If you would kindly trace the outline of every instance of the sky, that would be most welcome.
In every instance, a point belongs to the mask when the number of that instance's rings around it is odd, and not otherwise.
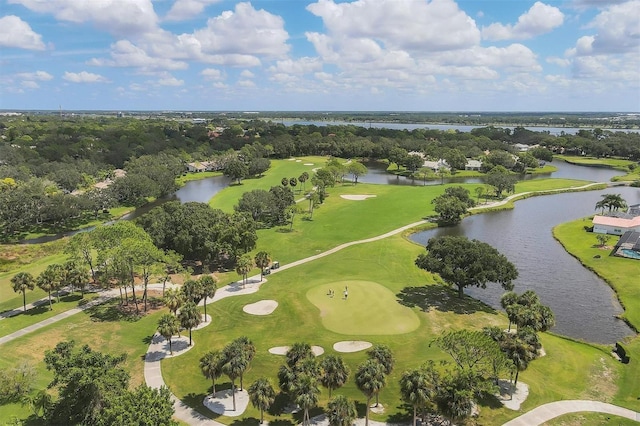
[[[267,0],[0,0],[0,109],[74,110],[253,111],[591,111],[640,112],[640,0]]]

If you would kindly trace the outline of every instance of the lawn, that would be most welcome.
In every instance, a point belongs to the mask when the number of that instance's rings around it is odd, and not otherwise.
[[[554,237],[561,242],[567,251],[580,260],[582,264],[596,273],[602,278],[613,288],[625,310],[623,316],[626,321],[637,330],[640,329],[640,290],[638,277],[640,277],[640,261],[612,256],[608,256],[609,251],[597,247],[595,235],[584,230],[584,220],[578,220],[557,226],[554,230]],[[618,404],[634,410],[640,411],[640,356],[640,337],[636,337],[625,342],[625,348],[631,359],[630,363],[622,366],[619,381],[619,390],[614,400]],[[615,240],[609,242],[612,246]]]
[[[596,167],[603,167],[612,168],[628,173],[623,176],[617,176],[612,179],[614,181],[633,181],[640,180],[640,165],[636,162],[630,160],[614,158],[596,158],[592,157],[570,156],[559,155],[554,157],[560,159],[572,164],[582,165]],[[630,166],[634,168],[630,170]]]
[[[381,241],[350,247],[330,256],[269,276],[268,281],[257,294],[225,299],[212,306],[214,326],[194,332],[195,347],[184,355],[163,361],[163,376],[175,393],[203,413],[208,412],[199,404],[210,389],[210,383],[199,371],[198,360],[207,350],[220,349],[234,338],[246,335],[256,344],[257,355],[245,378],[247,385],[263,375],[277,385],[277,371],[284,358],[268,353],[268,348],[302,342],[322,346],[327,353],[335,353],[332,348],[334,343],[345,340],[362,340],[390,345],[396,357],[396,367],[381,395],[381,402],[387,407],[384,414],[371,416],[377,420],[396,421],[408,419],[399,397],[399,380],[403,370],[416,367],[428,360],[440,361],[448,357],[429,343],[444,331],[465,328],[479,328],[490,325],[506,326],[507,322],[504,316],[483,304],[470,298],[458,299],[453,291],[436,284],[434,278],[413,266],[413,259],[424,249],[397,235]],[[542,338],[547,355],[535,361],[520,376],[522,381],[530,385],[531,393],[523,408],[523,412],[543,403],[561,399],[593,396],[596,385],[602,387],[596,396],[611,399],[618,388],[614,382],[621,366],[608,355],[606,348],[580,343],[545,333]],[[409,310],[420,322],[419,328],[395,335],[385,335],[371,330],[371,323],[399,308]],[[354,322],[365,322],[361,331],[349,331],[349,325],[328,325],[323,307],[330,303],[349,303]],[[479,421],[484,424],[499,424],[519,414],[499,407],[494,399],[483,404]],[[266,299],[279,301],[279,307],[270,316],[252,316],[241,311],[244,305]],[[386,306],[378,309],[367,301],[351,304],[360,291],[378,293],[377,285],[385,288],[394,298],[374,295],[374,299],[382,298]],[[217,417],[223,423],[250,424],[248,420],[258,418],[258,411],[250,407],[240,419]],[[352,381],[336,392],[355,399],[361,404],[365,400]],[[353,372],[366,356],[363,352],[341,355]],[[231,385],[224,375],[219,381],[221,390]],[[328,392],[323,389],[319,405],[326,406]],[[350,292],[347,301],[341,299],[345,282]],[[337,293],[332,300],[326,295],[330,287]],[[347,310],[336,313],[348,322]],[[604,369],[608,374],[596,374],[599,368]],[[270,414],[270,420],[278,418]]]

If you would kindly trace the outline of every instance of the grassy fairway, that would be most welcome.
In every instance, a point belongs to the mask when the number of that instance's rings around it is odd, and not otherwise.
[[[393,292],[381,285],[371,281],[355,281],[351,280],[323,284],[310,289],[305,296],[318,308],[322,323],[328,330],[341,334],[378,335],[398,335],[413,331],[419,327],[421,321],[412,310],[397,303]],[[348,286],[348,298],[344,297],[343,292]],[[336,293],[333,297],[328,295],[330,289]]]
[[[640,329],[640,286],[638,277],[640,277],[640,261],[612,256],[608,256],[609,252],[596,246],[595,235],[584,230],[585,220],[578,220],[557,226],[554,230],[554,237],[562,243],[566,250],[581,261],[584,265],[592,270],[609,283],[617,294],[625,310],[623,316],[636,330]],[[628,341],[625,347],[631,359],[630,363],[626,365],[621,365],[621,374],[619,380],[619,389],[614,402],[640,412],[640,348],[640,337],[636,336]],[[594,258],[597,254],[600,258]]]

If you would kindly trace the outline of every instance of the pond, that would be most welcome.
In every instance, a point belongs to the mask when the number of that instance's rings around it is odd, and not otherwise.
[[[557,323],[553,331],[571,337],[599,343],[613,343],[634,332],[622,321],[614,317],[623,311],[610,287],[591,271],[585,268],[552,237],[552,228],[559,224],[594,214],[594,206],[603,194],[621,194],[629,204],[640,203],[640,189],[628,187],[618,187],[604,190],[534,197],[516,202],[515,209],[471,216],[464,219],[458,226],[435,229],[414,234],[409,238],[423,245],[432,237],[447,235],[459,235],[489,243],[505,255],[518,269],[519,277],[515,282],[515,291],[519,293],[532,289],[540,296],[542,303],[551,307],[555,314]],[[486,289],[470,288],[464,290],[468,294],[479,299],[495,308],[500,309],[499,300],[504,291],[499,285],[491,284]],[[640,262],[629,258],[629,262],[637,262],[640,276]],[[584,226],[591,226],[591,222],[585,219]],[[603,251],[603,257],[610,253]]]

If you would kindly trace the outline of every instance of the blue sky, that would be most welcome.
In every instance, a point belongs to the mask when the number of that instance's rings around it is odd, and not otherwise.
[[[229,0],[0,0],[0,109],[193,110],[251,110],[550,111],[640,111],[640,0],[563,0],[559,1],[497,0]]]

